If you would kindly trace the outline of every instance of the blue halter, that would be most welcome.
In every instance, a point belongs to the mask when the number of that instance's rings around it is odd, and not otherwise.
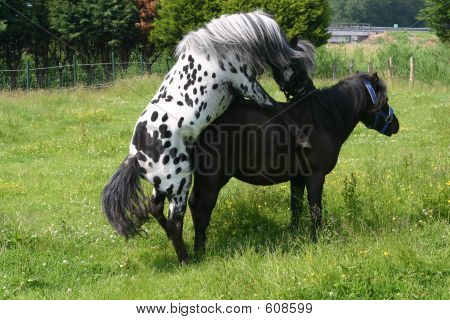
[[[394,118],[394,111],[388,104],[388,112],[387,114],[385,113],[381,110],[375,113],[375,118],[373,124],[368,128],[375,128],[378,123],[379,119],[381,118],[385,120],[385,124],[384,125],[379,131],[380,132],[384,134],[385,134],[389,126]],[[365,85],[368,91],[371,98],[373,104],[376,105],[378,98],[374,89],[369,80],[364,80]]]

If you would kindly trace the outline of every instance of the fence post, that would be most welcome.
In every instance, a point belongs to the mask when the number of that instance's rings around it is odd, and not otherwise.
[[[369,74],[370,73],[371,73],[373,69],[372,61],[370,59],[368,62],[368,70],[367,68]]]
[[[59,89],[62,89],[63,87],[63,68],[61,63],[60,61],[58,68],[58,72],[59,86],[58,84]]]
[[[112,79],[114,82],[116,78],[115,73],[115,56],[113,51],[111,55],[112,67]]]
[[[144,70],[143,55],[141,51],[140,56],[140,70],[142,75],[144,75]]]
[[[351,76],[353,74],[354,64],[354,59],[352,59],[350,60],[349,69],[349,75]]]
[[[74,86],[77,82],[77,61],[75,53],[73,56],[73,76]]]
[[[29,63],[27,60],[26,65],[26,70],[25,68],[26,77],[26,90],[29,91],[30,89],[30,72]]]
[[[390,84],[392,83],[393,73],[393,61],[392,57],[389,57],[388,62],[388,79]]]
[[[336,78],[336,73],[337,69],[336,71],[337,67],[336,61],[337,60],[333,59],[332,68],[332,77],[334,81]]]
[[[413,85],[414,85],[415,80],[414,67],[414,59],[415,61],[414,57],[410,57],[410,78],[409,76],[410,84]]]
[[[166,55],[166,68],[167,72],[166,70],[167,74],[170,70],[169,67],[169,59]]]

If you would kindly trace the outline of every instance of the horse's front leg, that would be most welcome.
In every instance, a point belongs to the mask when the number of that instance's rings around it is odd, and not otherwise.
[[[242,96],[252,99],[262,107],[272,110],[277,106],[277,102],[273,99],[259,83],[254,75],[248,70],[246,65],[244,65],[239,67],[239,71],[235,70],[237,73],[233,73],[231,77],[234,89]]]
[[[313,242],[317,242],[318,236],[318,232],[322,225],[322,197],[323,187],[325,180],[325,174],[321,173],[314,173],[313,175],[307,178],[306,185],[307,190],[308,194],[308,200],[310,208],[310,212],[312,221],[311,238]]]
[[[204,251],[207,238],[206,231],[209,225],[211,216],[217,201],[218,196],[221,189],[228,181],[229,179],[219,174],[213,176],[209,175],[203,175],[196,173],[194,181],[194,186],[189,200],[189,204],[194,224],[195,234],[194,250],[196,254],[202,253]]]
[[[305,183],[302,177],[295,177],[290,180],[291,198],[291,230],[294,231],[298,230],[299,224],[299,220],[303,205],[303,199],[304,195]]]

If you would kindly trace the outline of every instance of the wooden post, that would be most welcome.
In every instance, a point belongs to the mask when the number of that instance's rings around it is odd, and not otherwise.
[[[169,65],[169,59],[170,58],[166,57],[166,66],[167,72],[166,70],[167,74],[170,70]]]
[[[28,60],[26,63],[25,75],[26,73],[26,90],[29,91],[30,89],[30,69]]]
[[[115,57],[114,52],[112,52],[111,56],[112,60],[111,58],[112,64],[112,79],[114,82],[116,78],[115,73]]]
[[[372,73],[373,67],[372,62],[370,59],[368,62],[368,70],[367,68],[368,72],[368,73]]]
[[[388,79],[390,84],[392,83],[393,73],[393,61],[392,57],[389,57],[388,62]]]
[[[415,61],[414,57],[411,57],[410,60],[410,75],[409,79],[410,81],[410,85],[414,85],[415,80],[414,67],[414,59]]]
[[[337,69],[336,71],[337,67],[336,61],[337,60],[333,59],[332,68],[332,77],[334,81],[336,79],[336,75],[337,71],[336,73]]]
[[[77,61],[75,53],[73,56],[73,66],[72,64],[73,70],[73,77],[74,85],[76,84],[78,79],[77,78]]]
[[[349,69],[349,74],[350,76],[353,75],[354,67],[354,59],[352,59],[350,60]]]

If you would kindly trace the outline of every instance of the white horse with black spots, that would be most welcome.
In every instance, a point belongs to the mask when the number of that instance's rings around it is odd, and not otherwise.
[[[292,83],[304,83],[306,87],[310,81],[309,74],[314,66],[314,49],[308,42],[296,40],[296,45],[292,48],[277,23],[268,14],[258,12],[226,15],[213,20],[200,29],[187,34],[177,47],[177,61],[165,78],[159,90],[137,121],[127,157],[113,175],[103,191],[102,197],[103,209],[109,221],[118,233],[127,237],[142,231],[141,227],[149,218],[149,213],[158,221],[174,244],[179,261],[184,263],[189,257],[182,238],[183,221],[192,177],[192,170],[186,146],[197,138],[204,128],[224,112],[235,96],[244,96],[254,100],[261,106],[279,111],[278,105],[255,79],[266,70],[271,70],[282,90],[287,90]],[[151,199],[146,198],[139,182],[142,177],[154,186]],[[169,202],[169,212],[167,221],[163,213],[165,197]],[[285,118],[286,123],[290,123],[290,118]]]

